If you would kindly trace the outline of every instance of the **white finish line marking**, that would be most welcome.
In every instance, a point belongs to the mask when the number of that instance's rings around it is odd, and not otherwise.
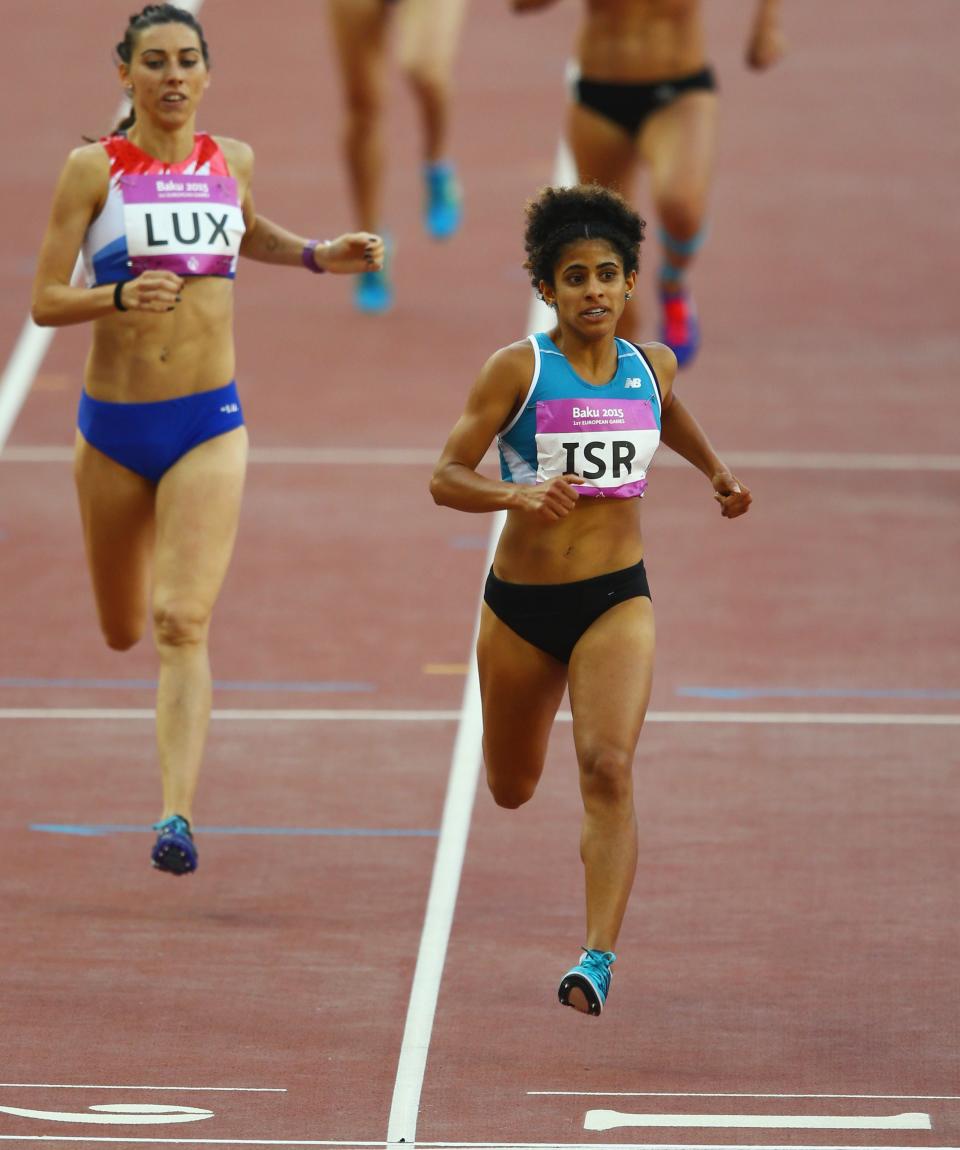
[[[665,1114],[634,1114],[608,1110],[590,1110],[585,1114],[584,1129],[601,1131],[631,1127],[733,1128],[769,1129],[874,1130],[932,1130],[929,1113],[903,1113],[895,1115],[870,1117],[809,1115]]]

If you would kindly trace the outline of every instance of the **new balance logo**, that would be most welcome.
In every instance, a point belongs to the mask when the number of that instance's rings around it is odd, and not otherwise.
[[[239,412],[240,408],[238,403],[228,403],[220,406],[220,412],[228,414]]]
[[[631,377],[626,379],[624,386],[626,388],[633,388],[635,389],[642,388],[644,382],[639,378],[635,378]]]

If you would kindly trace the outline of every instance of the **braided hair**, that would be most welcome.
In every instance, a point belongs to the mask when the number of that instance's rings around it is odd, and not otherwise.
[[[570,187],[545,187],[526,207],[525,249],[527,256],[524,266],[528,271],[534,287],[538,288],[541,281],[553,286],[555,269],[563,249],[572,242],[584,239],[603,239],[610,243],[621,257],[625,277],[639,268],[639,247],[644,237],[645,222],[618,193],[597,184],[582,184]]]
[[[174,23],[182,24],[192,29],[197,35],[205,65],[209,68],[210,58],[208,46],[203,33],[202,27],[193,14],[187,10],[170,3],[147,4],[140,12],[131,15],[122,40],[116,45],[115,52],[120,61],[129,68],[131,64],[140,33],[147,28]],[[115,127],[114,134],[127,131],[135,122],[136,117],[135,110],[131,107],[130,111]]]

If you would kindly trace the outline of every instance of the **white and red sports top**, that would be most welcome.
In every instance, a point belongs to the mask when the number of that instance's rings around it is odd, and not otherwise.
[[[196,134],[192,153],[182,162],[166,165],[138,147],[121,134],[100,139],[111,163],[108,196],[101,212],[88,228],[82,248],[87,287],[130,280],[147,270],[168,270],[182,276],[210,276],[235,277],[240,245],[245,229],[236,181],[217,142],[207,134]]]

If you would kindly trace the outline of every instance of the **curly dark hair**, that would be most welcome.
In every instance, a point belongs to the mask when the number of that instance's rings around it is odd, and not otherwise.
[[[563,248],[572,242],[583,239],[603,239],[608,241],[621,256],[625,276],[639,269],[639,247],[644,237],[645,222],[618,193],[597,184],[582,184],[570,187],[546,187],[526,205],[526,227],[524,240],[527,258],[524,264],[536,289],[542,280],[553,287],[556,266]]]
[[[173,23],[182,24],[190,28],[197,34],[204,63],[209,69],[210,63],[209,48],[204,36],[202,27],[194,15],[188,10],[169,3],[147,4],[141,11],[131,15],[122,41],[117,44],[115,49],[117,57],[129,67],[133,58],[133,54],[139,34],[146,28]],[[130,113],[122,119],[115,129],[114,133],[126,131],[135,123],[135,112],[131,109]]]

